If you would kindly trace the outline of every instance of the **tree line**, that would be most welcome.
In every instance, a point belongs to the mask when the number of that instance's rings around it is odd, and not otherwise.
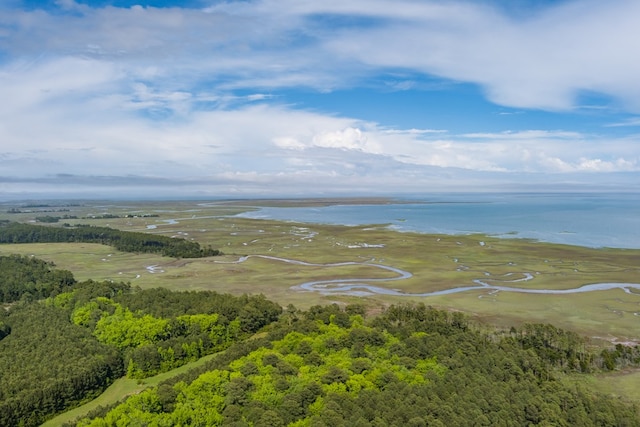
[[[195,258],[221,255],[220,251],[211,247],[202,248],[198,242],[177,238],[159,235],[152,235],[147,233],[123,231],[106,227],[79,225],[72,227],[55,227],[4,221],[0,223],[0,243],[60,243],[69,242],[98,243],[107,245],[124,252],[145,253],[155,253],[176,258]]]
[[[22,298],[31,299],[42,299],[70,289],[76,282],[71,271],[56,269],[52,263],[32,257],[17,255],[0,256],[0,303],[9,303],[17,301]]]

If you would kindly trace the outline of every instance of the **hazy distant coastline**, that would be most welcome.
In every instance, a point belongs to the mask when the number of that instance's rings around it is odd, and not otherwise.
[[[420,199],[381,199],[385,203],[367,203],[358,199],[350,199],[349,203],[292,203],[288,205],[273,205],[256,204],[256,209],[239,214],[240,217],[314,223],[350,225],[383,224],[397,231],[436,234],[483,234],[509,238],[524,238],[553,243],[568,244],[589,247],[605,247],[635,249],[640,248],[640,198],[627,194],[542,194],[496,194],[464,194],[441,195]]]

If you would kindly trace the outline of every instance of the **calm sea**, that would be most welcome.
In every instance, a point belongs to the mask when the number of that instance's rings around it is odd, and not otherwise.
[[[640,248],[640,194],[629,193],[623,194],[480,194],[433,195],[402,199],[397,199],[398,203],[383,205],[341,205],[322,207],[263,208],[239,215],[245,217],[271,219],[300,222],[350,225],[385,224],[394,230],[444,234],[466,234],[477,233],[514,238],[528,238],[548,242],[594,247]]]

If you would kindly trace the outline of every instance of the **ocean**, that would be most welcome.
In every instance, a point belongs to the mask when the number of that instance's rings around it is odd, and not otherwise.
[[[508,238],[524,238],[548,242],[600,248],[605,247],[635,249],[640,249],[640,193],[570,193],[485,193],[457,194],[428,195],[394,199],[393,203],[380,205],[335,205],[323,207],[265,207],[237,215],[242,217],[270,219],[295,222],[352,225],[383,224],[396,231],[436,234],[482,234]]]

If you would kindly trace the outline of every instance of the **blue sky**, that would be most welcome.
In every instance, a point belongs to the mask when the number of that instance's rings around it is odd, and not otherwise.
[[[452,191],[634,191],[640,182],[640,39],[638,1],[428,0],[261,0],[228,1],[110,0],[4,0],[0,5],[0,177],[0,199],[55,197],[292,197],[328,195],[395,195]]]

